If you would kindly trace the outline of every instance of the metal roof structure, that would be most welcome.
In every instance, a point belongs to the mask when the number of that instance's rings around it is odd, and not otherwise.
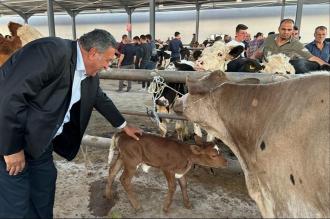
[[[54,4],[53,8],[54,12],[67,12],[74,13],[89,12],[96,13],[102,11],[115,13],[116,12],[125,12],[125,9],[133,9],[136,11],[145,11],[149,10],[150,0],[52,0]],[[177,10],[192,10],[196,9],[196,5],[199,5],[200,9],[206,9],[237,8],[256,7],[265,6],[281,6],[283,2],[287,5],[296,5],[298,0],[175,0],[177,1],[169,0],[155,0],[156,11]],[[32,1],[28,0],[0,0],[0,15],[10,15],[17,14],[24,18],[28,18],[34,14],[45,13],[47,10],[47,0],[36,0]],[[304,0],[304,4],[320,4],[325,3],[329,4],[329,0]]]

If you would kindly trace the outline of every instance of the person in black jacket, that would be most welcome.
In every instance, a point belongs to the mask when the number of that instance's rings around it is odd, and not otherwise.
[[[53,150],[68,160],[72,160],[78,152],[83,135],[94,107],[115,127],[121,129],[129,135],[137,140],[142,131],[128,124],[113,103],[100,88],[98,72],[103,69],[107,69],[115,53],[116,42],[112,35],[104,30],[95,29],[95,30],[85,34],[77,41],[72,41],[54,37],[42,38],[31,42],[12,55],[0,68],[0,218],[52,218],[55,192],[55,188],[57,172],[53,162],[52,154]]]

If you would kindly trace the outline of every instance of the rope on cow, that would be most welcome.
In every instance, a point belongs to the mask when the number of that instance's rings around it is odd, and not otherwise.
[[[153,117],[151,117],[157,124],[158,127],[160,123],[160,121],[159,117],[156,111],[156,101],[162,96],[164,88],[166,87],[183,96],[183,94],[173,88],[169,86],[164,82],[164,78],[158,75],[154,76],[152,81],[148,89],[148,93],[152,94],[153,108],[151,111]],[[148,110],[147,108],[147,112],[148,114]]]

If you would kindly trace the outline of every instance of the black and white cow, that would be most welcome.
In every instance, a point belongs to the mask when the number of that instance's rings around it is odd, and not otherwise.
[[[165,87],[162,92],[160,96],[156,101],[156,111],[159,113],[170,113],[172,107],[176,98],[181,96],[187,93],[187,89],[184,83],[176,83],[170,82],[172,83],[165,83],[170,87]],[[195,71],[191,62],[187,62],[181,61],[183,62],[173,62],[168,66],[167,70],[180,71]],[[178,120],[176,123],[175,127],[178,139],[182,141],[187,137],[188,133],[188,129],[186,123],[186,121]],[[160,130],[162,136],[165,137],[167,132],[167,127],[166,120],[160,118],[160,122],[159,126]]]

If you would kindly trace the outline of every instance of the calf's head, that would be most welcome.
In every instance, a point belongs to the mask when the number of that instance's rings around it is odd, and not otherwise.
[[[194,162],[200,165],[215,168],[226,167],[228,166],[228,162],[224,157],[217,146],[213,143],[208,143],[202,147],[195,145],[190,145],[190,148],[194,156]]]

